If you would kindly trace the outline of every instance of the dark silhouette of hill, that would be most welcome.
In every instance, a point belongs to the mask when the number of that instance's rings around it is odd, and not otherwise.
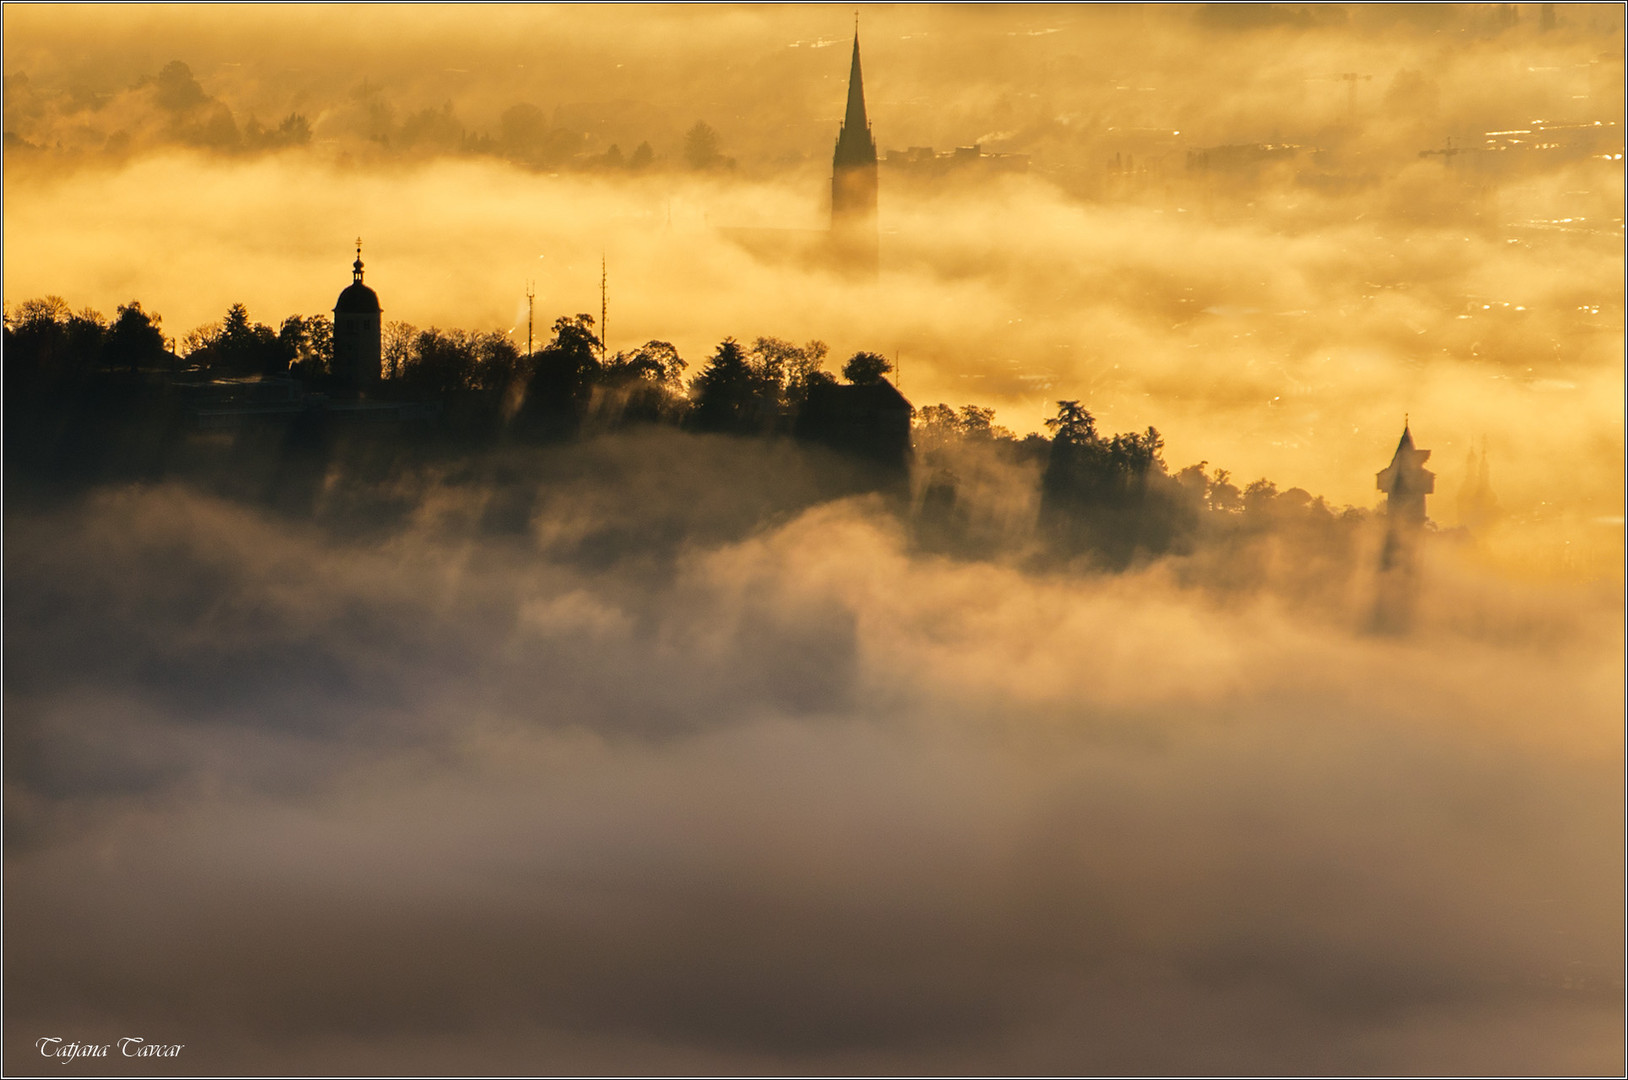
[[[591,315],[561,316],[541,349],[527,357],[503,334],[390,325],[385,332],[381,379],[361,396],[333,371],[333,334],[326,316],[288,316],[275,332],[236,303],[218,324],[190,334],[181,356],[164,347],[161,318],[131,301],[111,321],[54,297],[24,302],[5,322],[7,501],[61,497],[97,484],[181,480],[221,495],[363,531],[387,530],[420,507],[439,477],[461,476],[491,492],[483,527],[520,535],[540,526],[550,487],[575,468],[598,470],[606,486],[654,493],[621,534],[583,546],[613,560],[643,544],[659,562],[698,536],[742,535],[758,524],[829,499],[873,491],[888,498],[920,549],[960,558],[1014,558],[1074,569],[1121,570],[1145,560],[1173,557],[1196,580],[1250,585],[1287,572],[1302,594],[1336,593],[1362,558],[1366,515],[1260,479],[1240,490],[1225,470],[1168,469],[1158,430],[1107,435],[1080,401],[1061,400],[1045,435],[1017,436],[992,424],[993,411],[974,405],[913,407],[886,378],[892,366],[877,353],[858,352],[843,364],[843,381],[825,370],[826,345],[759,337],[748,346],[727,337],[686,382],[687,363],[668,341],[606,356]],[[1268,535],[1302,552],[1284,568],[1260,547]]]

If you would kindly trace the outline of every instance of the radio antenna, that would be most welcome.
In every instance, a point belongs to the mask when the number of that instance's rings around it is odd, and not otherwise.
[[[532,356],[533,348],[533,330],[534,282],[527,281],[526,298],[528,302],[527,345],[526,354],[528,359]]]

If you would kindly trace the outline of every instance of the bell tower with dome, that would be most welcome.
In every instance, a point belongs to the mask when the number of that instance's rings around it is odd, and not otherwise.
[[[382,356],[381,307],[376,293],[363,283],[364,270],[361,255],[361,241],[358,237],[356,259],[353,265],[353,281],[339,296],[334,309],[332,374],[342,386],[357,390],[372,388],[380,382]]]

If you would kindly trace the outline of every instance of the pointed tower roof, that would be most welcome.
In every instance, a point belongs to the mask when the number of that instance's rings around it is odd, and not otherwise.
[[[835,165],[874,165],[877,157],[865,106],[857,26],[856,26],[852,56],[846,110],[843,124],[838,137],[835,158]]]
[[[1417,449],[1411,435],[1410,427],[1405,419],[1404,429],[1390,465],[1376,475],[1376,484],[1378,489],[1389,494],[1407,488],[1413,488],[1426,493],[1433,491],[1433,473],[1423,467],[1433,451]]]
[[[844,126],[861,131],[869,129],[864,97],[859,42],[856,28],[853,45],[849,85]]]
[[[1421,468],[1431,455],[1432,451],[1416,449],[1407,420],[1405,419],[1403,432],[1393,457],[1392,467]]]

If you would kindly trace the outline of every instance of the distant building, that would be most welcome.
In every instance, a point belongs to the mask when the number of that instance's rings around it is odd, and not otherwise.
[[[337,383],[347,391],[371,390],[381,379],[382,354],[381,307],[376,293],[364,284],[360,240],[357,241],[357,258],[353,265],[353,283],[341,292],[334,309],[332,372]]]
[[[799,438],[824,444],[891,469],[903,471],[907,467],[910,450],[912,406],[893,385],[883,378],[874,383],[817,385],[811,387],[797,417],[795,433]]]
[[[1387,494],[1387,516],[1392,525],[1422,525],[1426,519],[1425,498],[1434,491],[1434,473],[1423,467],[1432,451],[1415,449],[1409,426],[1405,423],[1404,430],[1390,465],[1376,474],[1376,487]]]
[[[1295,161],[1305,148],[1295,144],[1279,143],[1255,143],[1222,145],[1186,151],[1186,166],[1188,170],[1198,172],[1255,173],[1267,167],[1281,163]],[[1119,167],[1118,154],[1111,169]]]
[[[1460,525],[1471,530],[1482,530],[1495,524],[1501,515],[1498,499],[1490,484],[1490,467],[1484,440],[1479,456],[1472,443],[1466,462],[1464,483],[1458,494],[1458,512]]]
[[[891,172],[908,177],[935,180],[957,175],[978,173],[984,175],[1027,172],[1030,164],[1030,155],[1011,153],[984,153],[980,144],[940,152],[931,147],[910,147],[905,150],[887,150],[883,163]]]
[[[1384,633],[1404,633],[1412,623],[1416,594],[1416,551],[1427,520],[1425,500],[1434,490],[1434,474],[1423,467],[1432,451],[1416,449],[1407,423],[1390,465],[1376,474],[1376,487],[1387,495],[1385,536],[1381,555],[1373,624],[1375,630]]]
[[[1536,120],[1512,119],[1509,123],[1483,132],[1462,131],[1454,138],[1448,138],[1443,147],[1419,151],[1419,158],[1439,158],[1444,165],[1461,172],[1502,175],[1554,168],[1557,164],[1593,160],[1609,163],[1607,167],[1618,171],[1623,157],[1623,128],[1615,121]],[[1531,222],[1527,227],[1547,227],[1562,231],[1582,231],[1582,219]]]
[[[846,113],[836,144],[833,161],[831,216],[832,242],[838,256],[854,268],[874,273],[878,265],[878,162],[876,146],[867,117],[864,99],[857,28],[853,47]]]

